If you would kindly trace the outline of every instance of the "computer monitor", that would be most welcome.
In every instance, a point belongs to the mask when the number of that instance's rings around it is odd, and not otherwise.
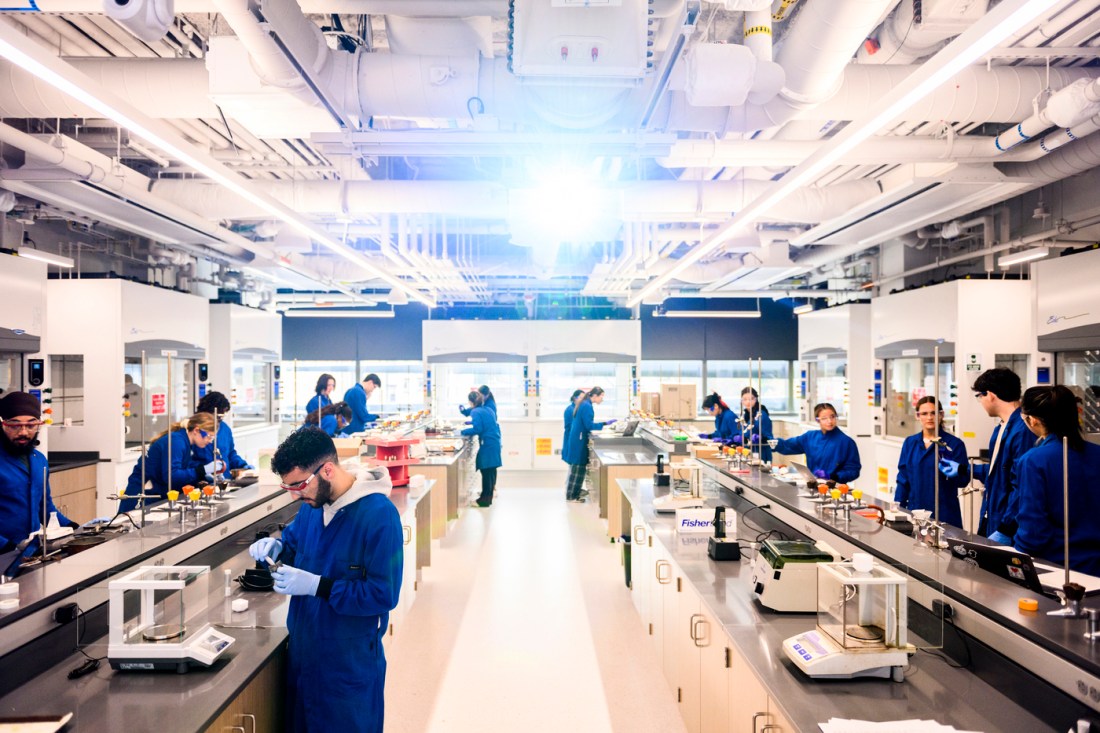
[[[622,433],[623,437],[630,437],[634,435],[637,428],[639,424],[639,420],[632,419],[627,421],[626,425]]]
[[[788,465],[796,471],[800,478],[807,480],[817,480],[817,478],[811,470],[805,465],[792,461],[790,461]]]
[[[953,555],[964,562],[992,573],[1037,593],[1043,594],[1044,590],[1033,560],[1030,555],[1002,545],[989,544],[958,538],[949,538],[948,542]]]

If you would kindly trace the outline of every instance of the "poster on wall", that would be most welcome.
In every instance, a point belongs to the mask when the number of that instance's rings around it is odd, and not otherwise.
[[[150,393],[150,405],[149,414],[154,416],[167,414],[167,394],[163,392]]]

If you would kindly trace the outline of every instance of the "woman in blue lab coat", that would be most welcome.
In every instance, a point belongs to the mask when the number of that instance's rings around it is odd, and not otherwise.
[[[204,465],[194,457],[194,451],[204,449],[214,441],[215,416],[208,413],[197,413],[187,420],[158,435],[148,447],[145,460],[145,479],[151,486],[142,492],[141,478],[142,472],[142,459],[139,459],[132,472],[126,488],[126,495],[154,494],[164,499],[168,490],[170,476],[172,490],[181,490],[184,486],[205,480],[212,481],[215,468],[212,461]],[[137,499],[127,499],[120,502],[119,512],[130,511],[137,506]],[[171,443],[169,456],[169,432],[171,432]]]
[[[1060,565],[1064,562],[1064,530],[1063,437],[1068,443],[1069,556],[1071,570],[1100,576],[1100,493],[1096,488],[1100,482],[1100,447],[1083,439],[1080,428],[1077,397],[1064,385],[1032,387],[1024,392],[1021,403],[1025,424],[1039,438],[1036,446],[1017,460],[1015,467],[1019,496],[1018,527],[1014,540],[1015,547],[1032,555]]]
[[[614,419],[601,422],[594,422],[594,405],[602,403],[604,396],[604,390],[597,386],[580,397],[575,409],[569,437],[563,449],[563,457],[570,466],[566,488],[566,500],[575,503],[584,503],[587,492],[583,489],[589,457],[589,441],[591,432],[600,430],[606,425],[614,423]]]
[[[742,412],[736,430],[738,437],[742,440],[748,440],[753,452],[759,452],[762,461],[770,462],[772,458],[772,449],[766,444],[773,436],[772,424],[767,408],[760,403],[757,391],[751,387],[745,387],[741,393]]]
[[[705,398],[702,404],[703,408],[715,418],[715,431],[700,433],[699,438],[728,442],[738,442],[739,430],[737,416],[721,398],[718,393],[712,393]]]
[[[969,472],[965,444],[957,437],[943,429],[943,410],[937,406],[935,397],[928,396],[920,399],[915,407],[923,431],[905,438],[900,455],[894,500],[908,510],[920,509],[933,511],[935,500],[935,472],[939,470],[939,521],[958,527],[963,527],[958,491],[969,482]],[[935,465],[935,443],[939,443],[939,464]]]
[[[585,394],[584,390],[578,389],[573,393],[569,403],[565,409],[563,416],[564,424],[564,429],[561,453],[562,460],[567,462],[566,457],[566,444],[568,443],[570,432],[575,410],[581,396]]]
[[[216,439],[204,448],[193,448],[196,462],[203,465],[209,464],[217,459],[221,465],[220,477],[227,480],[233,477],[231,471],[254,468],[236,452],[232,428],[226,417],[232,409],[229,400],[220,392],[214,391],[206,394],[198,403],[197,412],[213,414],[217,422]]]
[[[483,401],[482,406],[491,410],[497,416],[497,405],[495,398],[490,389],[487,385],[481,385],[477,391],[482,395]],[[460,406],[460,412],[465,416],[469,417],[472,412],[472,408],[465,406]]]
[[[323,408],[332,404],[332,401],[330,396],[335,387],[335,378],[330,374],[324,373],[319,376],[315,389],[315,395],[307,402],[306,409],[307,418],[311,413],[318,413]]]
[[[479,436],[479,447],[475,462],[476,469],[481,472],[482,484],[481,494],[475,504],[480,507],[487,507],[491,505],[495,489],[497,470],[502,464],[501,451],[501,435],[495,411],[484,405],[484,396],[478,391],[471,391],[468,398],[470,406],[471,427],[463,430],[461,434],[465,436]]]
[[[341,437],[347,427],[353,418],[353,409],[345,402],[338,402],[320,409],[321,414],[319,427],[330,437]],[[311,413],[307,418],[305,427],[318,426],[316,419],[316,413]]]
[[[814,407],[815,418],[821,430],[812,430],[794,438],[779,440],[775,452],[786,455],[805,454],[808,467],[819,478],[830,479],[843,483],[852,482],[860,476],[861,466],[858,450],[854,441],[837,427],[837,412],[830,403],[820,403]]]

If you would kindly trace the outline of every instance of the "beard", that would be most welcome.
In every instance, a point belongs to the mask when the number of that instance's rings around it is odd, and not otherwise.
[[[319,475],[315,479],[317,486],[317,495],[312,499],[304,499],[312,508],[318,508],[325,504],[330,504],[332,501],[332,484]]]
[[[20,433],[16,439],[12,440],[5,431],[0,430],[0,443],[6,451],[13,455],[27,455],[31,453],[39,443],[37,439],[37,431],[29,436],[24,433]]]

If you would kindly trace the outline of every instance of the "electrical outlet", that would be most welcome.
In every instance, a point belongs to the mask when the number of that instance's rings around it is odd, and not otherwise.
[[[954,616],[954,611],[951,605],[937,599],[932,601],[932,610],[935,617],[944,620],[951,620]]]

